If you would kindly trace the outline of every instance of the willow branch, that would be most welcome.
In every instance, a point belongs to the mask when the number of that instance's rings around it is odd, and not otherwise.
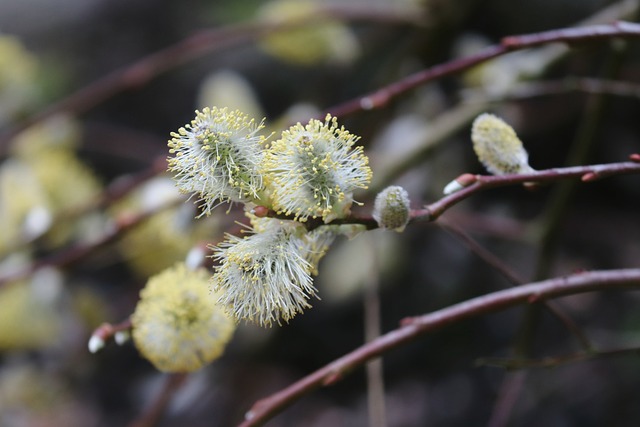
[[[498,257],[489,251],[461,229],[449,221],[441,219],[437,222],[443,229],[456,237],[471,251],[475,254],[487,264],[493,268],[514,285],[521,285],[526,282],[512,269]],[[563,311],[559,306],[552,301],[548,301],[541,304],[562,323],[569,332],[573,334],[585,351],[589,351],[594,348],[586,335],[570,316]]]
[[[401,322],[401,327],[385,334],[345,355],[272,395],[256,402],[246,416],[240,427],[260,426],[306,394],[322,386],[328,386],[340,380],[346,374],[370,360],[414,340],[424,334],[470,318],[489,313],[493,313],[521,304],[527,304],[573,294],[614,289],[640,288],[640,269],[623,269],[606,271],[594,271],[556,278],[499,291],[474,298],[425,315],[407,318]]]
[[[409,24],[420,25],[419,18],[414,14],[377,10],[369,8],[365,9],[333,7],[321,9],[317,14],[292,21],[284,21],[276,23],[256,21],[226,26],[219,28],[201,30],[176,43],[142,58],[129,65],[108,74],[38,112],[0,134],[0,150],[10,140],[28,127],[41,122],[61,112],[77,115],[86,112],[121,92],[141,87],[162,74],[214,51],[235,46],[255,40],[268,33],[288,30],[324,20],[336,19],[377,22],[389,24]]]
[[[29,276],[41,268],[51,266],[62,268],[69,266],[84,259],[98,250],[114,242],[129,230],[134,228],[161,211],[172,207],[184,201],[180,198],[153,209],[134,215],[123,216],[119,218],[116,224],[105,232],[102,236],[94,241],[77,245],[64,250],[59,251],[35,261],[19,270],[0,276],[0,288],[8,283],[23,279]]]
[[[171,400],[176,393],[184,384],[188,376],[186,373],[173,373],[165,376],[165,381],[162,388],[157,395],[152,403],[138,419],[129,424],[129,427],[151,427],[156,425],[160,420]]]
[[[412,74],[402,79],[363,96],[350,100],[331,108],[327,112],[335,116],[342,117],[364,110],[370,110],[384,107],[393,99],[417,87],[440,78],[458,73],[470,68],[511,52],[539,46],[544,44],[561,42],[571,44],[618,37],[629,38],[640,36],[640,24],[623,21],[618,21],[612,24],[560,29],[530,34],[508,36],[502,39],[500,43],[486,48],[471,56],[452,60]]]
[[[478,192],[499,187],[528,183],[546,183],[566,179],[579,178],[584,182],[592,182],[606,177],[618,175],[640,173],[640,164],[637,159],[637,155],[631,155],[632,161],[604,164],[549,169],[537,171],[525,174],[516,174],[495,176],[491,175],[479,175],[471,176],[473,183],[454,193],[444,197],[420,210],[413,211],[412,217],[413,221],[421,220],[434,221],[448,209]]]
[[[420,209],[412,210],[410,214],[410,223],[424,221],[432,222],[437,220],[442,214],[452,207],[475,194],[486,190],[500,187],[532,183],[545,183],[569,179],[579,178],[584,182],[591,182],[607,177],[628,174],[635,174],[640,173],[640,154],[631,154],[630,161],[604,164],[546,169],[525,174],[495,175],[479,175],[463,174],[459,178],[471,183],[460,190],[446,196]],[[350,216],[345,218],[333,220],[329,225],[357,224],[363,225],[368,230],[379,228],[377,222],[371,217]],[[321,218],[310,218],[304,224],[309,231],[325,225]],[[267,215],[271,217],[289,220],[294,220],[293,216],[280,214],[270,210]]]

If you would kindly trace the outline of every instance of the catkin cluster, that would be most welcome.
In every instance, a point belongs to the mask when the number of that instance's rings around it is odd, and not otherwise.
[[[193,121],[173,134],[168,144],[170,149],[169,166],[180,192],[197,194],[203,215],[209,215],[219,203],[244,203],[252,224],[247,236],[241,237],[229,235],[225,242],[213,248],[213,258],[218,262],[211,282],[213,290],[219,294],[218,303],[237,320],[249,320],[265,326],[288,321],[309,306],[309,299],[317,295],[311,276],[317,272],[317,265],[337,233],[334,227],[324,227],[308,232],[303,223],[312,218],[320,218],[326,223],[349,215],[356,190],[366,189],[371,179],[371,169],[361,147],[354,146],[359,138],[338,125],[336,119],[328,115],[324,121],[312,119],[305,126],[299,123],[283,132],[280,138],[270,143],[261,133],[263,122],[258,123],[241,112],[213,107],[197,111]],[[291,219],[259,218],[249,212],[256,206],[266,208]]]

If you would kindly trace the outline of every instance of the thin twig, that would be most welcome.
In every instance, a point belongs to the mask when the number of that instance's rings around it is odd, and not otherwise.
[[[9,273],[0,277],[0,288],[9,283],[28,277],[42,267],[53,266],[62,268],[73,264],[92,254],[99,249],[104,247],[120,238],[125,232],[139,225],[161,211],[175,206],[185,200],[181,198],[162,205],[157,208],[134,215],[119,218],[118,222],[104,233],[101,237],[89,243],[85,243],[79,244],[68,249],[62,250],[37,260],[21,269]]]
[[[500,385],[497,396],[487,427],[497,427],[504,426],[508,421],[523,388],[528,375],[528,371],[519,371],[521,372],[512,373],[505,378]]]
[[[628,174],[635,174],[640,173],[640,155],[634,154],[629,156],[632,161],[593,165],[546,169],[525,174],[495,175],[476,175],[464,174],[464,178],[472,180],[472,183],[458,191],[448,195],[420,209],[410,211],[410,223],[424,221],[434,222],[446,211],[455,205],[477,193],[486,190],[506,186],[517,185],[527,183],[545,183],[569,179],[579,178],[584,182],[590,182],[607,177]],[[335,220],[329,223],[330,225],[351,224],[362,224],[369,230],[378,228],[377,222],[371,217],[350,216],[345,218]],[[310,230],[326,225],[321,218],[310,218],[303,224]],[[278,213],[270,210],[267,215],[277,218],[293,220],[293,217]]]
[[[511,52],[556,42],[575,43],[618,37],[640,37],[640,24],[623,21],[619,21],[606,25],[595,25],[584,27],[560,29],[531,34],[510,36],[503,38],[499,44],[490,46],[471,56],[452,60],[415,73],[366,95],[350,100],[331,108],[326,112],[335,116],[342,117],[364,110],[371,110],[384,107],[393,99],[417,87],[442,77],[452,75]]]
[[[188,375],[184,373],[167,374],[162,388],[155,398],[151,405],[147,409],[138,419],[129,424],[129,427],[152,427],[158,423],[162,416],[166,408],[175,394],[183,385]]]
[[[513,285],[517,286],[525,283],[524,279],[516,272],[499,258],[481,245],[457,225],[445,218],[440,218],[438,225],[444,230],[459,240],[472,252],[488,265],[499,273]]]
[[[469,250],[470,250],[486,263],[501,274],[514,285],[521,285],[526,282],[512,269],[498,257],[486,249],[464,231],[449,221],[442,218],[437,222],[443,229],[453,235],[465,244]],[[574,322],[572,318],[568,315],[556,304],[552,301],[547,301],[541,303],[550,313],[554,315],[577,340],[585,351],[590,351],[593,347],[590,341],[578,325]]]
[[[367,377],[369,427],[387,427],[386,415],[385,392],[382,358],[378,358],[367,363],[366,367]],[[379,276],[379,272],[377,268],[372,268],[368,276],[365,281],[363,298],[364,306],[364,319],[365,341],[370,342],[378,338],[381,334],[381,328]],[[373,265],[378,266],[380,261],[376,259],[378,255],[373,244],[369,249],[371,255],[374,259]]]
[[[110,98],[124,91],[141,87],[162,74],[214,51],[234,46],[251,41],[271,32],[285,31],[324,20],[339,19],[354,21],[366,21],[390,24],[406,24],[421,25],[415,14],[385,11],[368,8],[347,8],[334,7],[323,9],[309,17],[273,23],[256,21],[231,25],[219,28],[201,30],[176,43],[142,58],[131,64],[112,72],[82,88],[0,133],[0,154],[5,149],[8,141],[29,127],[62,112],[74,115],[85,113]]]
[[[594,271],[556,278],[507,289],[474,298],[425,315],[407,318],[402,321],[401,327],[385,334],[345,355],[272,395],[256,402],[246,416],[240,427],[260,426],[306,394],[322,386],[328,386],[342,379],[346,374],[370,360],[415,339],[424,334],[467,319],[484,314],[497,312],[516,305],[527,304],[558,297],[587,292],[640,287],[640,269],[621,269],[623,270]]]
[[[513,370],[536,368],[547,368],[556,367],[572,363],[587,361],[600,358],[631,355],[640,356],[640,346],[635,347],[574,353],[573,354],[535,359],[507,358],[486,358],[478,359],[476,363],[479,366],[493,366]]]

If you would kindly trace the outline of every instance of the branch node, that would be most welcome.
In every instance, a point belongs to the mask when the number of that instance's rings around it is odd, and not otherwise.
[[[476,182],[477,180],[477,175],[466,173],[459,176],[444,187],[443,194],[448,195],[460,190]]]
[[[414,324],[415,322],[415,318],[413,317],[406,317],[400,320],[400,326],[403,327],[409,326]]]
[[[588,172],[581,176],[581,181],[586,182],[590,182],[598,180],[601,177],[595,172]]]
[[[530,304],[533,304],[539,302],[541,299],[541,295],[537,293],[533,294],[532,294],[527,298],[527,302]]]
[[[323,386],[330,386],[340,381],[343,377],[341,373],[337,371],[335,371],[326,376],[323,380],[322,383]]]
[[[371,110],[375,108],[379,108],[386,105],[389,101],[390,97],[389,93],[386,90],[382,90],[367,96],[361,98],[359,102],[361,109],[366,111]]]

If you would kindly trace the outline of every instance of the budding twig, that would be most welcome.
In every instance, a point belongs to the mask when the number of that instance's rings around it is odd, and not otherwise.
[[[545,300],[573,294],[603,290],[640,287],[640,269],[620,269],[622,270],[595,271],[560,277],[503,290],[477,297],[428,314],[404,319],[400,328],[391,331],[343,356],[274,394],[256,402],[246,416],[240,427],[260,426],[306,394],[328,383],[329,378],[332,383],[340,379],[347,373],[367,362],[424,334],[454,323],[480,315],[500,311],[516,305],[527,304],[530,298],[534,297],[538,300]]]
[[[509,36],[503,38],[499,44],[490,46],[471,56],[452,60],[415,73],[366,95],[347,101],[326,111],[334,116],[343,117],[361,111],[382,108],[395,98],[417,87],[442,77],[452,75],[511,52],[534,47],[554,42],[575,43],[617,37],[640,37],[640,24],[623,21],[619,21],[608,25],[597,25],[575,28],[568,28],[530,34]]]

